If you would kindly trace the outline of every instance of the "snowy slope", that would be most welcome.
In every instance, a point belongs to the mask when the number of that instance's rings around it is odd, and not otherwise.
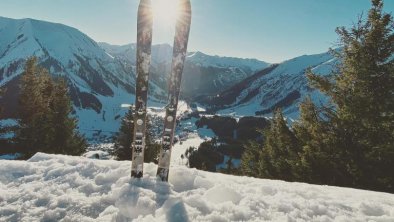
[[[216,98],[210,101],[204,101],[215,108],[221,110],[218,112],[222,114],[249,115],[269,115],[277,107],[281,107],[284,111],[285,115],[291,118],[298,118],[298,104],[309,94],[317,104],[324,103],[328,100],[317,91],[309,87],[305,72],[308,68],[312,68],[313,72],[323,75],[327,75],[334,69],[337,62],[330,53],[323,53],[314,55],[304,55],[267,68],[259,72],[247,79],[235,85],[231,88],[223,92]]]
[[[170,169],[169,184],[156,181],[155,175],[157,166],[153,164],[145,164],[145,174],[142,180],[130,179],[130,161],[119,162],[108,160],[93,160],[80,157],[75,157],[38,153],[27,161],[16,161],[0,160],[0,221],[157,221],[394,221],[394,195],[353,189],[269,180],[232,176],[206,172],[174,165]]]

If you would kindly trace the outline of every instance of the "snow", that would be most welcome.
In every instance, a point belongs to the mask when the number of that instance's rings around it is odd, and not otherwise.
[[[108,152],[100,150],[97,150],[93,151],[89,151],[82,155],[84,156],[84,157],[92,159],[109,159],[111,158]]]
[[[144,178],[140,180],[130,178],[130,161],[94,160],[85,158],[38,153],[27,161],[18,161],[0,160],[0,221],[166,221],[394,221],[394,195],[390,194],[345,188],[304,184],[227,175],[196,170],[173,164],[170,170],[169,183],[158,182],[155,177],[157,166],[153,164],[145,164]]]
[[[0,127],[5,128],[10,128],[14,127],[18,125],[18,123],[16,119],[1,119],[0,122]],[[0,139],[11,139],[15,136],[14,132],[10,131],[0,134]]]
[[[230,158],[230,156],[226,155],[224,155],[224,160],[221,164],[217,164],[216,167],[217,170],[224,169],[228,168],[227,167],[227,162]],[[241,164],[241,160],[239,159],[233,158],[231,162],[232,162],[234,168],[238,168],[240,165]]]
[[[203,126],[203,127],[198,129],[198,133],[200,137],[201,137],[205,140],[209,140],[215,137],[216,137],[216,135],[213,131],[212,129],[207,128],[207,126]]]
[[[284,113],[287,118],[298,119],[299,115],[298,105],[306,96],[310,95],[313,101],[317,104],[325,104],[329,99],[316,90],[311,90],[307,87],[308,83],[305,73],[307,68],[312,68],[313,72],[317,73],[320,75],[328,75],[333,71],[338,63],[337,59],[333,57],[329,52],[324,53],[312,55],[305,55],[288,60],[278,65],[277,67],[267,74],[262,76],[245,87],[239,93],[234,103],[219,111],[218,114],[223,115],[231,115],[239,117],[244,116],[254,116],[256,112],[272,108],[274,106],[280,101],[287,97],[290,93],[298,91],[300,94],[300,98],[296,99],[285,107],[282,107]],[[252,98],[246,102],[242,102],[250,93],[257,90],[259,92]],[[265,115],[270,116],[271,114]]]
[[[23,155],[19,153],[16,153],[12,154],[8,154],[0,155],[0,160],[14,160],[22,156]]]
[[[189,147],[193,147],[198,148],[201,143],[205,141],[202,138],[195,134],[189,134],[187,139],[184,141],[182,141],[182,144],[179,142],[175,144],[172,150],[171,159],[171,164],[180,165],[186,165],[187,161],[186,156],[183,160],[180,155],[184,155],[186,151]]]
[[[258,71],[263,69],[269,66],[269,63],[264,62],[256,59],[244,59],[240,58],[230,57],[213,56],[205,54],[201,52],[197,51],[198,52],[190,52],[187,57],[187,61],[193,62],[195,64],[206,67],[247,67],[251,69],[253,71]]]

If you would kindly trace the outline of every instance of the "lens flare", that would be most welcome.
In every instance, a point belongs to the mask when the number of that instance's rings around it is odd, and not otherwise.
[[[179,15],[179,0],[153,0],[152,3],[153,16],[155,21],[161,25],[166,26],[172,26],[174,25],[176,20]]]

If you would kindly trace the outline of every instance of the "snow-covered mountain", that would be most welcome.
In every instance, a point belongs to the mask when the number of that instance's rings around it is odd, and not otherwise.
[[[39,64],[49,69],[52,75],[65,77],[68,81],[71,95],[79,122],[80,130],[89,136],[97,132],[114,132],[118,130],[120,118],[126,110],[121,108],[121,103],[134,103],[135,79],[135,45],[116,46],[100,43],[100,45],[77,29],[65,25],[30,19],[12,19],[0,17],[0,86],[7,88],[5,95],[0,99],[0,103],[5,106],[4,117],[15,117],[18,113],[16,109],[17,105],[19,77],[22,72],[26,59],[31,56],[37,56]],[[200,93],[220,91],[253,74],[253,72],[268,66],[265,62],[254,60],[209,56],[202,53],[194,53],[189,55],[185,68],[183,86],[183,96],[186,97]],[[162,106],[161,101],[166,98],[167,78],[171,64],[172,49],[170,45],[165,44],[154,46],[152,52],[152,72],[150,84],[150,105]]]
[[[191,99],[202,95],[215,94],[228,88],[258,71],[270,65],[265,62],[254,59],[245,59],[229,57],[223,57],[207,55],[201,52],[191,52],[187,55],[184,71],[182,85],[182,96]],[[171,68],[172,48],[169,44],[161,44],[152,46],[152,58],[150,78],[155,83],[165,89],[167,86],[167,78]],[[121,45],[121,46],[103,43],[98,44],[108,53],[118,59],[124,64],[131,67],[135,66],[136,44]]]
[[[394,195],[392,194],[345,188],[279,181],[227,175],[196,170],[173,164],[170,170],[169,183],[156,181],[157,164],[144,164],[144,177],[140,179],[130,179],[130,161],[94,160],[85,158],[37,153],[27,161],[0,160],[0,221],[150,221],[394,221]]]
[[[14,117],[17,113],[16,108],[18,91],[19,77],[23,69],[26,59],[31,56],[37,56],[39,64],[49,69],[52,75],[63,76],[67,79],[71,95],[79,121],[80,130],[89,134],[95,130],[113,131],[119,125],[112,120],[121,113],[120,107],[121,103],[132,101],[134,89],[135,75],[127,70],[125,66],[105,52],[95,41],[76,29],[64,25],[29,19],[11,19],[0,17],[0,84],[8,89],[1,102],[5,107],[5,116]]]
[[[337,60],[329,52],[320,54],[300,56],[283,62],[279,64],[275,64],[254,74],[230,88],[222,92],[217,97],[206,97],[199,100],[207,105],[223,114],[248,115],[266,115],[271,113],[277,107],[281,107],[286,115],[291,118],[297,118],[298,114],[298,104],[309,94],[316,103],[324,103],[328,100],[316,90],[309,87],[305,72],[308,68],[312,68],[313,72],[323,75],[331,73],[336,68]]]

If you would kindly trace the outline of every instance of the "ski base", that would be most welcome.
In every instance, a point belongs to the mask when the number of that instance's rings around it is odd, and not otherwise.
[[[169,169],[168,168],[158,167],[157,173],[157,177],[160,181],[167,182],[168,182]]]
[[[142,157],[140,156],[136,156],[137,157],[133,158],[133,161],[131,162],[136,163],[142,163],[142,164],[133,164],[132,166],[131,177],[136,178],[142,178],[143,174],[143,161],[144,161],[143,156]]]

